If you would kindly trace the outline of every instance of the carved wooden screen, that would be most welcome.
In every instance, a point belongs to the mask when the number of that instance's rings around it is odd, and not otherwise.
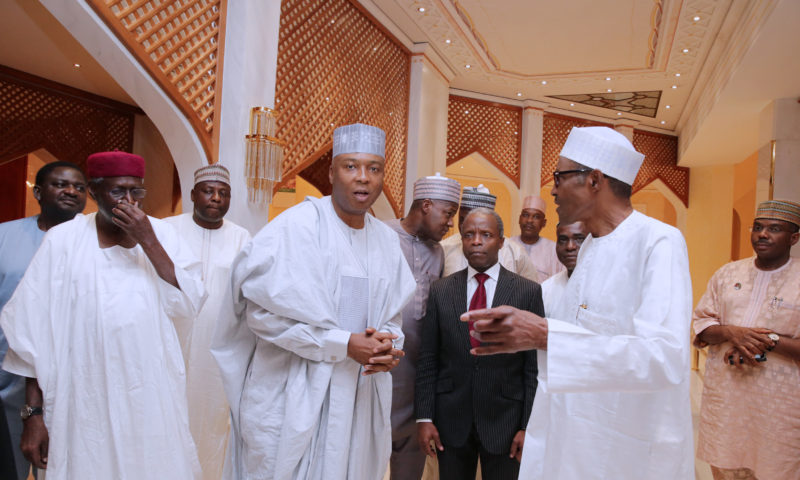
[[[523,108],[452,95],[449,97],[448,116],[447,151],[447,166],[475,152],[480,154],[515,182],[519,188],[520,182],[522,113]]]
[[[381,127],[386,133],[386,168],[384,192],[397,215],[402,215],[404,199],[410,69],[410,54],[354,3],[345,0],[283,0],[281,10],[277,73],[276,108],[282,112],[278,119],[277,136],[287,142],[284,163],[284,178],[290,178],[321,158],[331,149],[333,130],[338,126],[359,122]],[[319,172],[309,176],[317,179]]]
[[[553,176],[560,152],[564,145],[572,127],[601,126],[611,126],[609,125],[578,118],[548,113],[544,113],[543,124],[541,184],[543,186],[553,181]]]
[[[633,191],[636,192],[658,178],[673,192],[681,199],[688,208],[689,188],[689,168],[677,166],[678,137],[643,131],[634,130],[633,144],[636,150],[646,155],[645,159],[633,185]]]
[[[0,164],[37,150],[43,148],[59,159],[73,162],[84,168],[87,156],[92,153],[117,149],[130,152],[133,148],[134,114],[143,112],[137,108],[5,67],[0,67]]]
[[[215,95],[217,72],[220,61],[218,47],[221,26],[224,20],[223,0],[86,0],[94,9],[185,115],[200,139],[209,161],[214,157],[211,152],[212,134],[215,124]]]

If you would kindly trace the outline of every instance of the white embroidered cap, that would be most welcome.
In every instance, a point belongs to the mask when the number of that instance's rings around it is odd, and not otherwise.
[[[364,124],[358,123],[339,127],[334,130],[333,141],[333,158],[343,153],[365,153],[377,155],[385,159],[385,132],[379,128]]]
[[[594,169],[598,169],[607,175],[628,184],[632,185],[640,168],[645,156],[635,150],[630,141],[622,134],[608,127],[573,127],[561,151],[560,156]]]

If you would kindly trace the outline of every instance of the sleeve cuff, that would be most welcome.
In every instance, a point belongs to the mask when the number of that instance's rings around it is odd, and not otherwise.
[[[708,318],[696,319],[693,323],[693,328],[695,335],[699,335],[703,331],[711,326],[717,325],[721,325],[718,319],[711,317],[706,317]]]
[[[9,349],[2,364],[2,369],[10,373],[29,378],[37,378],[34,366],[26,362],[13,351],[14,350]]]
[[[427,418],[416,419],[416,423],[432,423],[432,419],[428,418]]]
[[[324,349],[324,361],[331,362],[338,362],[347,358],[347,349],[351,333],[351,332],[344,330],[329,330],[326,335]]]

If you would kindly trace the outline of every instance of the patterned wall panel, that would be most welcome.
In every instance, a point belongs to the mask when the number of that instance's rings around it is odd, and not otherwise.
[[[574,127],[599,126],[611,126],[609,125],[578,118],[545,113],[543,120],[543,143],[541,177],[541,185],[543,186],[552,181],[559,154],[573,126]]]
[[[332,161],[332,150],[328,150],[314,162],[297,174],[314,186],[324,195],[330,195],[332,192],[332,186],[329,179],[329,172]]]
[[[215,94],[218,63],[218,45],[221,27],[225,17],[220,0],[86,0],[90,4],[122,42],[133,54],[184,114],[198,135],[210,160],[214,157],[211,153],[212,133],[214,128]]]
[[[387,136],[384,192],[397,215],[402,215],[404,200],[410,70],[410,54],[354,3],[347,0],[283,0],[281,7],[281,20],[278,54],[276,106],[282,113],[278,120],[277,136],[287,142],[284,164],[284,178],[290,178],[318,160],[331,149],[333,130],[338,126],[359,122],[375,125],[383,129]]]
[[[11,160],[41,148],[45,149],[59,159],[73,162],[85,168],[85,159],[91,153],[116,149],[130,152],[133,147],[134,113],[143,113],[137,108],[7,68],[3,66],[0,70],[0,163]]]
[[[449,98],[448,115],[447,166],[475,152],[479,153],[514,181],[516,185],[520,185],[521,139],[522,121],[522,108],[452,95]]]
[[[658,178],[683,201],[688,208],[689,190],[689,168],[677,166],[678,137],[636,130],[634,133],[633,144],[637,151],[645,154],[645,160],[632,187],[634,192],[639,190]]]

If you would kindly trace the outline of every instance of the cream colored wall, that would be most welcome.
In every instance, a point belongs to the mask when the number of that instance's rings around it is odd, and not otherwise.
[[[322,198],[322,193],[310,183],[306,181],[299,176],[295,176],[295,192],[276,192],[272,202],[269,206],[269,214],[268,219],[270,221],[284,211],[304,200],[308,195],[317,198]]]
[[[652,188],[645,187],[645,188],[637,192],[631,197],[631,201],[634,207],[649,216],[672,226],[676,226],[677,215],[675,209],[669,201],[658,191]],[[644,208],[640,208],[637,206],[644,206]]]

